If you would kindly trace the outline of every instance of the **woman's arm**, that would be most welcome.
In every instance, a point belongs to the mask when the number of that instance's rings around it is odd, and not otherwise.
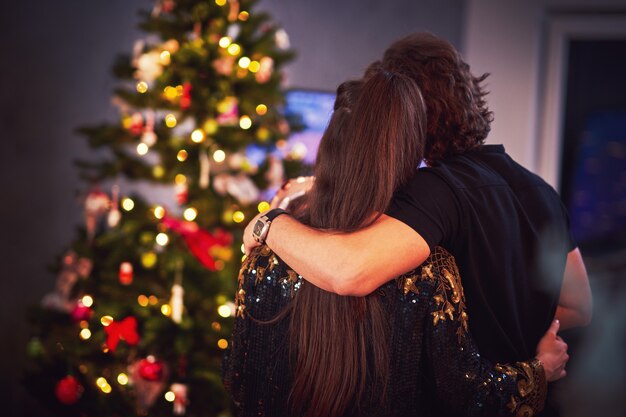
[[[405,291],[421,291],[430,295],[428,311],[425,329],[425,351],[432,371],[439,407],[465,416],[502,416],[533,415],[544,408],[547,381],[557,380],[565,374],[563,369],[568,358],[566,353],[567,345],[557,337],[558,322],[551,327],[539,344],[537,357],[521,362],[500,364],[492,362],[481,355],[469,329],[469,319],[465,310],[465,299],[460,276],[453,257],[441,248],[437,248],[421,268],[419,275],[407,278],[414,282],[404,283]]]
[[[413,229],[399,220],[383,215],[371,226],[351,233],[335,233],[317,230],[304,225],[291,217],[283,215],[274,219],[265,243],[282,259],[310,282],[324,290],[342,295],[363,296],[369,294],[381,285],[399,275],[418,266],[428,257],[430,250],[424,239]],[[247,254],[254,247],[258,245],[252,237],[252,229],[256,221],[256,217],[246,228],[244,235],[244,242]]]

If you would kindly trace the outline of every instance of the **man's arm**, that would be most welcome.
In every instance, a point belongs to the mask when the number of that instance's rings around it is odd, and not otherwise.
[[[560,320],[561,324],[561,329],[565,329],[574,327],[585,326],[590,323],[592,315],[592,296],[585,266],[578,247],[568,254],[560,296],[555,318]]]
[[[400,221],[383,214],[372,226],[350,233],[341,233],[321,231],[304,225],[289,216],[282,215],[274,219],[265,243],[284,261],[307,280],[324,290],[342,295],[365,296],[389,280],[420,265],[430,255],[430,250],[424,239],[413,229]],[[252,227],[256,221],[256,217],[248,226],[244,233],[244,241],[246,252],[257,245],[252,236]]]

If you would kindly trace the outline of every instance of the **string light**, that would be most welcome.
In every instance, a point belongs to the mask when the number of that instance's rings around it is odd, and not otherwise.
[[[249,16],[249,13],[246,11],[241,11],[238,16],[239,20],[244,21],[248,20]]]
[[[248,69],[250,72],[255,73],[259,71],[261,66],[259,62],[255,60],[256,61],[251,61],[250,65],[249,63]]]
[[[177,120],[174,114],[167,114],[165,118],[165,122],[167,127],[172,128],[176,126],[177,124]]]
[[[261,116],[266,114],[267,112],[267,106],[264,104],[260,104],[256,106],[256,113]]]
[[[216,5],[220,6],[224,6],[225,5],[227,0],[215,0]]]
[[[164,396],[165,400],[169,402],[173,402],[175,400],[176,396],[173,391],[169,391],[164,394]]]
[[[217,344],[220,349],[226,349],[228,346],[228,341],[225,339],[222,339],[218,340]]]
[[[172,100],[176,99],[176,98],[178,95],[177,89],[174,87],[170,86],[166,86],[164,89],[164,94],[167,99]]]
[[[225,49],[226,48],[230,45],[232,41],[230,37],[226,36],[223,37],[219,39],[221,40],[218,41],[218,45],[223,48]]]
[[[120,373],[117,377],[117,382],[121,385],[127,385],[129,381],[129,377],[124,373]]]
[[[242,211],[235,211],[232,217],[234,222],[237,223],[241,223],[245,219],[245,215],[244,214]]]
[[[205,123],[203,124],[203,128],[208,135],[211,135],[217,132],[219,126],[216,120],[211,118],[207,119]]]
[[[163,166],[159,165],[155,165],[152,170],[152,173],[155,178],[162,178],[165,173]]]
[[[155,208],[154,206],[154,215],[156,219],[161,219],[163,218],[165,214],[165,210],[164,207],[160,206],[156,206]]]
[[[165,50],[161,52],[159,57],[160,59],[160,63],[165,66],[170,64],[171,60],[171,55],[169,51]]]
[[[177,174],[175,177],[175,184],[180,185],[186,184],[187,180],[186,176],[182,174]]]
[[[245,130],[249,129],[252,125],[252,121],[250,117],[245,115],[243,116],[241,116],[240,121],[239,123],[241,128]]]
[[[152,252],[147,252],[141,255],[141,262],[145,269],[151,269],[155,266],[157,261],[157,257],[156,253]]]
[[[132,211],[135,205],[134,201],[130,198],[129,197],[125,197],[122,201],[121,203],[122,207],[125,211]]]
[[[80,337],[84,340],[86,340],[90,338],[92,334],[90,330],[87,328],[85,328],[80,331]]]
[[[152,305],[156,305],[158,302],[158,298],[156,296],[152,295],[149,298],[149,303]]]
[[[109,326],[114,320],[112,316],[108,315],[106,315],[100,318],[102,319],[100,320],[101,324],[105,327]]]
[[[244,56],[239,59],[238,64],[240,67],[245,69],[249,66],[251,62],[250,58]]]
[[[177,153],[177,157],[178,161],[183,162],[187,159],[188,155],[188,153],[186,150],[182,149]]]
[[[183,215],[184,219],[188,221],[192,221],[196,218],[198,213],[196,209],[191,207],[185,209]]]
[[[224,304],[218,307],[218,314],[222,317],[226,318],[230,317],[232,312],[230,307],[228,305]]]
[[[84,295],[81,299],[81,303],[86,307],[91,307],[93,304],[93,298],[89,295]]]
[[[266,201],[262,201],[258,204],[257,208],[259,213],[266,211],[270,209],[270,204]]]
[[[224,161],[226,157],[226,155],[224,151],[219,149],[214,152],[213,157],[214,160],[219,163]]]
[[[212,329],[216,331],[220,331],[221,329],[221,324],[219,322],[213,321],[211,325]]]
[[[163,304],[161,307],[161,313],[165,316],[169,317],[171,315],[172,311],[172,309],[170,305],[168,304]]]
[[[245,246],[243,243],[240,248],[241,252],[244,253],[245,253]]]
[[[232,43],[228,46],[227,50],[230,55],[234,56],[238,55],[241,51],[241,47],[237,44],[236,43]]]
[[[137,92],[141,93],[142,94],[147,92],[148,88],[148,84],[144,81],[141,81],[137,83],[136,88]]]
[[[137,300],[138,304],[142,307],[147,307],[149,303],[148,297],[142,294],[138,296]]]
[[[149,150],[149,148],[147,144],[142,142],[138,144],[136,150],[138,155],[142,156],[146,155]]]
[[[191,134],[191,140],[196,143],[200,143],[201,142],[205,139],[205,135],[204,132],[200,129],[195,129]]]
[[[156,243],[161,246],[165,246],[166,245],[169,243],[169,238],[167,234],[163,233],[159,233],[156,237]]]

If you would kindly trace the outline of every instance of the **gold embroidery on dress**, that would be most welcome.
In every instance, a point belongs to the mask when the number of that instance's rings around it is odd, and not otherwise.
[[[460,325],[456,332],[460,342],[461,338],[468,332],[468,316],[466,312],[465,298],[459,272],[454,257],[443,248],[437,247],[421,267],[398,278],[398,284],[406,296],[410,291],[419,295],[419,290],[415,284],[418,280],[425,281],[435,281],[436,288],[433,297],[437,309],[431,313],[433,322],[435,326],[441,321],[449,320],[458,321]]]
[[[517,417],[530,417],[543,409],[543,405],[545,401],[546,387],[545,374],[539,361],[532,361],[530,362],[518,362],[513,365],[508,365],[496,364],[494,368],[497,372],[501,372],[515,379],[517,390],[517,395],[512,396],[506,407]]]

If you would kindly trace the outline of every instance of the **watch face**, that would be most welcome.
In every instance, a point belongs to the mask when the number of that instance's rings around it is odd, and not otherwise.
[[[257,236],[260,236],[261,233],[265,224],[263,221],[259,220],[258,219],[253,229],[253,234]]]

